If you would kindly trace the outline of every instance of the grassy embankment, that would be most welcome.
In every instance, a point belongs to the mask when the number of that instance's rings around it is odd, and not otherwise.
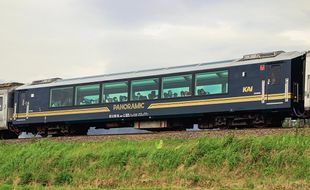
[[[231,136],[223,138],[204,138],[188,140],[165,139],[159,140],[133,141],[111,141],[107,142],[71,143],[52,142],[48,140],[43,140],[35,143],[11,145],[0,143],[0,186],[0,190],[11,189],[99,189],[132,188],[151,189],[155,188],[188,189],[198,188],[205,189],[310,189],[310,136],[299,135],[251,137],[236,138]]]

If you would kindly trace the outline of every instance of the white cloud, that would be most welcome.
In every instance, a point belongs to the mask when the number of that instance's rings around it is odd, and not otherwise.
[[[120,0],[63,0],[59,1],[45,0],[0,0],[0,65],[1,71],[0,80],[27,82],[44,78],[60,77],[65,78],[141,69],[162,67],[234,58],[240,57],[244,54],[265,51],[280,50],[308,50],[310,43],[310,26],[309,22],[310,12],[309,0],[287,1],[253,1],[239,0],[235,1],[175,0],[168,1],[164,0],[149,1],[139,0],[126,1]]]
[[[290,30],[282,32],[280,35],[284,37],[288,40],[292,41],[296,43],[300,43],[300,44],[308,46],[310,49],[310,29],[302,31],[298,30]]]

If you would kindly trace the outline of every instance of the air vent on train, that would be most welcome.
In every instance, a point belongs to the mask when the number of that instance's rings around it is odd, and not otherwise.
[[[243,58],[238,61],[245,61],[249,60],[258,59],[270,58],[275,57],[282,53],[286,53],[283,51],[276,51],[272,52],[260,53],[252,54],[244,55]]]
[[[24,84],[21,83],[13,82],[11,83],[4,83],[0,84],[0,89],[8,89],[14,87],[20,86]]]
[[[46,79],[34,81],[30,84],[32,85],[45,84],[46,84],[54,82],[55,82],[63,79],[60,78],[53,78],[49,79]]]

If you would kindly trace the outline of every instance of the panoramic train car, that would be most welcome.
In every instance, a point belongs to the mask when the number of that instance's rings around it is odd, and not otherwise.
[[[310,85],[309,53],[301,52],[289,52],[277,51],[277,52],[253,54],[247,55],[240,59],[217,62],[207,63],[123,73],[63,80],[58,78],[34,82],[17,88],[14,94],[14,109],[11,128],[18,132],[24,131],[38,133],[42,135],[55,134],[85,134],[89,127],[108,128],[130,126],[140,129],[157,130],[179,130],[187,128],[192,128],[193,124],[198,124],[202,128],[248,126],[259,127],[271,125],[280,125],[284,117],[305,117],[310,105],[309,93]]]

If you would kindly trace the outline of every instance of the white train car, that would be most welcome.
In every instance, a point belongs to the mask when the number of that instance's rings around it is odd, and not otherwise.
[[[14,129],[10,128],[13,119],[14,105],[14,89],[23,84],[17,83],[6,83],[4,84],[0,84],[0,138],[16,138],[16,134],[11,131]]]

